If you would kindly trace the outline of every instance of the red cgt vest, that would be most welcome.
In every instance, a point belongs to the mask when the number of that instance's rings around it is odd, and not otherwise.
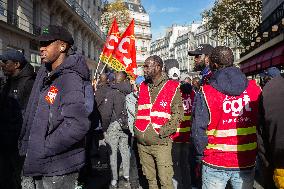
[[[188,94],[182,93],[183,106],[184,110],[184,114],[182,122],[180,124],[177,129],[176,133],[172,134],[170,138],[175,142],[188,143],[189,141],[191,126],[192,122],[191,121],[192,107],[195,94],[196,93],[192,90],[190,94]]]
[[[250,80],[247,89],[239,96],[228,96],[218,91],[209,85],[202,86],[202,88],[209,111],[210,115],[210,122],[207,130],[208,140],[208,144],[204,152],[203,162],[216,167],[229,168],[238,168],[236,169],[253,167],[255,165],[257,149],[257,144],[256,129],[258,110],[259,96],[261,92],[261,88],[256,84],[255,80]]]
[[[152,105],[148,86],[145,82],[141,83],[139,91],[138,104],[138,108],[135,126],[140,132],[145,132],[149,125],[151,124],[157,134],[159,134],[160,127],[164,125],[170,120],[171,116],[171,103],[180,84],[176,81],[170,80],[168,80],[164,85],[157,96],[153,104]]]

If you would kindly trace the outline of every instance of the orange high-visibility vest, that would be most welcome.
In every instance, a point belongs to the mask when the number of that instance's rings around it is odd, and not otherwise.
[[[170,120],[171,116],[171,103],[174,97],[179,86],[179,82],[172,80],[168,80],[161,89],[155,100],[153,104],[151,103],[151,99],[148,86],[145,82],[141,83],[139,91],[138,104],[138,108],[135,126],[140,132],[145,132],[149,125],[151,124],[157,134],[159,134],[159,132],[160,128],[164,125]]]
[[[240,96],[229,96],[222,93],[209,85],[202,86],[203,93],[210,113],[210,120],[207,131],[208,139],[208,144],[204,152],[203,163],[217,167],[228,168],[238,168],[236,169],[253,167],[255,165],[257,149],[257,142],[256,131],[258,110],[259,98],[262,89],[256,84],[255,80],[250,81],[246,90]]]

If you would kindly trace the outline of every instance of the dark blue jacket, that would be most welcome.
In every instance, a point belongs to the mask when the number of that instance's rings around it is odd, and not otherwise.
[[[194,145],[196,150],[197,156],[197,161],[200,162],[202,158],[204,150],[208,143],[208,138],[206,132],[209,122],[209,111],[202,92],[196,93],[194,103],[193,121],[192,126],[192,137]],[[248,81],[246,77],[238,68],[234,67],[230,67],[222,69],[215,72],[210,79],[209,84],[220,92],[227,95],[233,96],[237,96],[243,93],[243,91],[248,87]]]
[[[44,65],[40,68],[30,97],[23,123],[19,144],[20,154],[26,156],[23,171],[25,176],[37,176],[39,175],[48,176],[62,175],[73,172],[77,172],[85,163],[85,136],[89,129],[90,125],[89,116],[92,111],[94,98],[90,78],[89,71],[84,57],[80,55],[77,54],[68,56],[62,64],[58,67],[53,72],[49,73]],[[49,94],[51,85],[58,89],[57,94],[53,103],[48,102],[46,98]]]

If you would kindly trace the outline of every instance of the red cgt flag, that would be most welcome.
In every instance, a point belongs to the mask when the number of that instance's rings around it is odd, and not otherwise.
[[[135,46],[134,25],[134,19],[133,19],[121,37],[119,43],[117,47],[113,52],[111,59],[110,57],[109,65],[113,68],[118,71],[126,71],[126,72],[130,77],[135,78],[135,74],[137,66],[136,61],[136,50]]]
[[[114,19],[111,28],[108,33],[108,36],[101,55],[100,58],[100,60],[105,63],[108,63],[109,59],[111,56],[113,52],[117,47],[118,43],[120,39],[120,37],[118,25],[115,17]]]

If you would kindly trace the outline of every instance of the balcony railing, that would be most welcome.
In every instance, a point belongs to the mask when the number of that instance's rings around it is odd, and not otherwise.
[[[271,29],[271,26],[277,24],[279,21],[280,20],[284,17],[284,2],[283,2],[270,14],[271,15],[267,17],[261,24],[260,28],[261,32],[264,32]]]
[[[96,32],[103,41],[107,40],[106,39],[106,36],[104,34],[96,24],[94,20],[87,14],[79,3],[75,0],[65,0],[65,1],[72,9],[73,10],[83,19],[86,24],[90,26],[92,30]]]
[[[283,2],[263,21],[260,25],[252,34],[250,37],[251,42],[254,42],[254,45],[249,47],[249,49],[246,49],[245,52],[241,53],[241,57],[242,57],[248,54],[265,43],[274,38],[282,33],[284,33],[284,27],[282,23],[282,19],[284,18],[284,2]],[[272,26],[274,25],[278,25],[278,30],[276,31],[272,31]],[[267,36],[265,37],[263,36],[264,32],[267,32]],[[258,42],[255,40],[258,38],[262,39]]]
[[[135,32],[135,35],[138,37],[151,38],[152,38],[152,34],[150,33],[139,32]]]

